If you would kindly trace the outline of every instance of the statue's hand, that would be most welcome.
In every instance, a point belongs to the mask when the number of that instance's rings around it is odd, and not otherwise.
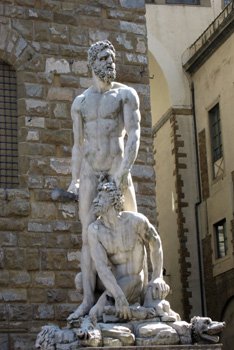
[[[154,280],[150,281],[148,285],[149,286],[152,288],[152,298],[155,299],[161,299],[161,300],[165,299],[168,294],[170,290],[170,288],[163,279],[159,277]]]
[[[76,180],[72,180],[68,188],[67,192],[70,192],[75,194],[76,195],[80,194],[79,193],[79,180],[75,181]]]
[[[129,306],[129,304],[125,296],[124,295],[117,297],[115,300],[116,315],[120,318],[123,319],[131,319],[131,312]]]

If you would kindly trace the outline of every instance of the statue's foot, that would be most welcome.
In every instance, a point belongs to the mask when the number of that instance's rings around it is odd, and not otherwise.
[[[83,317],[88,314],[91,308],[92,308],[92,304],[87,304],[83,302],[72,314],[71,313],[67,319],[67,321],[70,323],[72,323],[76,321],[81,317]]]

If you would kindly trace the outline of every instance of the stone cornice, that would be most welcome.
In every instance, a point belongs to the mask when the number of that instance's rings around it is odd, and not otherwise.
[[[184,53],[182,57],[183,67],[185,71],[191,74],[195,73],[200,66],[212,55],[214,51],[218,49],[223,42],[233,33],[234,29],[234,1],[232,1],[220,14],[202,34]]]

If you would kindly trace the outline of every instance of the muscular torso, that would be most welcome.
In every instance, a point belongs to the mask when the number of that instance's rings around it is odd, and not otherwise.
[[[107,254],[109,262],[112,264],[112,269],[114,274],[117,279],[125,276],[132,275],[137,275],[141,273],[143,267],[144,251],[144,244],[142,239],[138,231],[144,229],[144,224],[139,218],[139,223],[135,220],[131,220],[131,213],[123,212],[119,218],[118,224],[114,230],[110,230],[102,224],[99,225],[97,237],[98,241],[103,245]]]
[[[116,83],[111,90],[101,93],[98,92],[91,88],[84,93],[80,99],[78,107],[78,112],[81,117],[83,126],[84,138],[83,152],[84,160],[87,161],[94,171],[108,171],[114,168],[118,168],[123,156],[123,152],[124,146],[123,141],[125,133],[123,115],[124,95],[126,88],[120,84]]]

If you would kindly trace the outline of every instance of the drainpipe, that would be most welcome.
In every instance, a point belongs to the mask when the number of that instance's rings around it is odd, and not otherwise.
[[[204,272],[202,259],[201,244],[200,236],[199,219],[199,213],[198,215],[199,206],[201,203],[201,191],[200,170],[199,159],[198,148],[197,127],[196,118],[195,97],[195,91],[193,82],[192,81],[191,86],[192,105],[193,115],[194,128],[195,138],[195,154],[197,166],[197,170],[198,192],[198,200],[195,204],[195,214],[196,230],[198,253],[198,264],[200,280],[200,292],[201,302],[202,316],[205,316],[207,314],[206,309],[205,295],[204,282]]]

